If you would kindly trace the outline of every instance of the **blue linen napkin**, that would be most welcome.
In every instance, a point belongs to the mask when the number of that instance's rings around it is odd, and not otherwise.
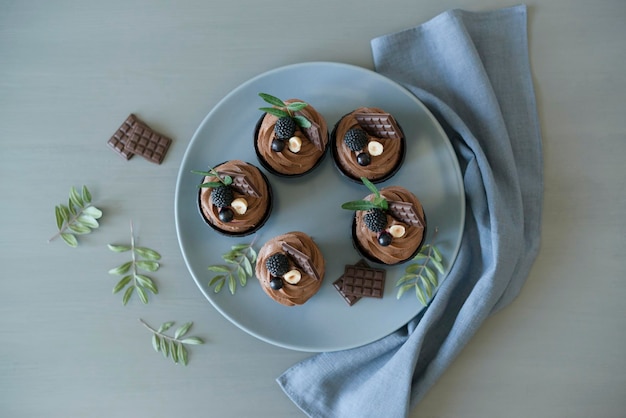
[[[405,417],[447,368],[488,316],[511,302],[521,289],[539,249],[543,185],[541,138],[529,61],[526,29],[527,8],[520,6],[486,12],[448,11],[417,27],[374,39],[371,43],[376,71],[402,84],[420,99],[439,120],[452,142],[461,165],[467,204],[465,227],[459,254],[448,276],[427,308],[406,326],[379,341],[350,350],[318,354],[290,368],[277,381],[286,394],[310,417]]]

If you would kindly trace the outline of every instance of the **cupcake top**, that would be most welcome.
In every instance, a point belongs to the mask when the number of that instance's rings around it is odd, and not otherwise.
[[[387,209],[371,208],[356,211],[354,220],[353,237],[358,250],[371,260],[390,265],[401,263],[413,257],[417,252],[423,243],[426,231],[425,214],[421,203],[416,196],[403,187],[397,186],[389,186],[367,196],[361,202],[381,203],[382,199],[386,201]]]
[[[374,182],[378,182],[388,179],[400,166],[404,157],[405,142],[403,132],[393,117],[380,108],[370,107],[360,107],[343,117],[336,125],[333,131],[334,145],[332,150],[335,163],[342,172],[351,179],[358,181],[362,176]]]
[[[271,209],[272,201],[271,189],[267,180],[256,166],[239,160],[231,160],[218,165],[209,172],[198,172],[206,175],[202,183],[207,186],[200,189],[199,198],[200,211],[206,222],[216,229],[226,234],[240,235],[252,232],[259,228],[267,218]]]
[[[275,301],[286,306],[302,305],[312,297],[320,289],[325,273],[325,263],[322,253],[314,242],[306,233],[295,231],[277,236],[266,242],[259,251],[255,269],[256,276],[266,294]]]
[[[287,106],[294,103],[301,103],[307,105],[296,111],[289,111],[290,115],[307,120],[312,125],[305,128],[294,122],[293,131],[283,134],[283,127],[275,128],[280,117],[268,112],[261,117],[255,133],[255,147],[260,161],[265,168],[278,174],[289,176],[295,176],[304,174],[313,169],[323,157],[328,143],[328,129],[326,121],[314,107],[297,99],[292,99],[282,102]],[[277,131],[281,133],[282,138],[277,135]]]

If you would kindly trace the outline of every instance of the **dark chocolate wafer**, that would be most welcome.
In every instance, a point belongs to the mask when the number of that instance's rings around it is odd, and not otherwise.
[[[260,193],[254,186],[252,183],[248,182],[244,175],[241,174],[241,173],[219,170],[219,174],[223,176],[229,176],[233,179],[232,186],[233,186],[242,193],[255,197],[260,197]]]
[[[310,120],[311,126],[307,128],[302,128],[309,141],[311,141],[318,150],[324,151],[324,145],[322,142],[321,134],[321,130],[320,126],[316,123]]]
[[[343,285],[344,275],[342,275],[332,284],[338,292],[350,307],[361,299],[361,296],[348,295],[344,293],[342,289]],[[365,260],[361,259],[354,265],[364,267],[370,267]]]
[[[295,260],[296,264],[307,274],[311,276],[317,280],[320,280],[320,276],[312,263],[310,257],[295,248],[288,243],[282,242],[282,249]]]
[[[385,283],[386,271],[382,269],[352,265],[346,265],[344,272],[343,279],[342,290],[343,294],[355,296],[381,298],[383,297]]]
[[[369,134],[380,138],[397,139],[402,139],[402,132],[393,117],[387,113],[355,113],[354,116],[361,127]]]
[[[171,139],[154,131],[145,124],[136,124],[130,133],[124,147],[124,151],[130,152],[134,154],[140,155],[152,162],[157,164],[161,164],[167,152],[172,141]]]
[[[392,217],[400,221],[413,226],[419,227],[423,227],[424,224],[422,218],[421,220],[417,212],[412,204],[408,202],[396,201],[389,201],[388,204],[389,208],[388,209]]]
[[[108,145],[119,155],[124,159],[128,160],[134,156],[132,152],[125,150],[125,145],[131,132],[136,124],[142,123],[134,114],[130,114],[127,118],[107,142]]]

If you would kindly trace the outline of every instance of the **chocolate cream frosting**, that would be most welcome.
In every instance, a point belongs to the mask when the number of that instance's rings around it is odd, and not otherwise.
[[[295,135],[299,137],[302,141],[302,145],[301,150],[297,153],[291,152],[286,146],[282,152],[272,151],[271,146],[273,139],[275,138],[274,127],[278,119],[276,116],[266,113],[263,117],[255,136],[257,153],[262,160],[277,173],[285,175],[298,175],[303,174],[312,169],[324,155],[328,141],[328,129],[326,121],[322,116],[314,107],[309,104],[298,113],[305,117],[310,121],[319,125],[320,137],[323,146],[321,150],[310,141],[300,127],[297,127]],[[287,103],[302,101],[298,99],[292,99],[284,101]]]
[[[255,269],[256,276],[260,283],[262,288],[268,296],[277,302],[287,306],[302,305],[314,295],[317,293],[321,286],[325,272],[325,262],[322,253],[312,239],[304,233],[296,231],[277,236],[265,243],[259,251]],[[319,279],[306,273],[302,266],[298,266],[293,258],[288,255],[290,262],[290,269],[297,268],[301,274],[301,280],[296,284],[290,284],[285,281],[282,288],[278,290],[274,290],[270,287],[271,275],[267,269],[265,264],[268,257],[276,253],[285,253],[282,246],[285,242],[308,256],[313,266],[318,273]]]
[[[364,211],[356,211],[355,217],[356,223],[355,234],[358,245],[363,253],[380,262],[390,265],[399,263],[407,260],[413,257],[420,247],[424,240],[425,228],[409,225],[395,219],[391,215],[387,214],[387,229],[395,224],[401,224],[406,228],[406,232],[404,236],[400,238],[393,238],[391,244],[387,246],[382,246],[378,243],[377,238],[378,234],[369,230],[363,221]],[[426,227],[424,210],[419,200],[410,192],[404,188],[399,186],[390,186],[384,188],[379,191],[382,197],[389,201],[399,201],[411,203],[422,222]],[[374,194],[370,194],[363,199],[371,201],[375,198]]]
[[[357,180],[364,176],[373,181],[379,180],[386,177],[395,170],[402,161],[404,152],[403,145],[403,140],[386,138],[379,138],[368,134],[368,140],[375,140],[383,144],[384,150],[380,156],[371,156],[371,163],[365,167],[358,164],[357,159],[358,152],[351,151],[345,144],[343,139],[346,132],[353,128],[358,128],[359,124],[353,115],[357,113],[378,113],[385,114],[386,112],[380,108],[368,107],[361,107],[344,116],[336,125],[333,133],[335,140],[333,154],[336,163],[345,174]]]
[[[219,173],[237,173],[244,177],[247,182],[258,192],[258,197],[253,196],[234,186],[234,198],[243,197],[248,203],[247,211],[242,215],[235,213],[233,220],[227,223],[223,222],[219,219],[219,208],[214,205],[210,197],[212,188],[200,188],[200,208],[204,218],[213,226],[226,233],[238,234],[253,230],[264,222],[270,208],[271,202],[271,193],[264,177],[258,168],[248,163],[238,160],[230,160],[214,168]],[[219,181],[215,176],[206,176],[202,183],[209,182]]]

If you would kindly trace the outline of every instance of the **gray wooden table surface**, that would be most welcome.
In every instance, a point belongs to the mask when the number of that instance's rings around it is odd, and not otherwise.
[[[417,25],[450,8],[485,10],[516,4],[494,0],[355,1],[216,0],[138,1],[3,0],[0,4],[0,362],[0,417],[302,417],[303,413],[286,398],[273,379],[309,354],[275,347],[246,334],[221,316],[200,293],[184,264],[175,232],[173,199],[178,168],[190,139],[202,119],[228,92],[251,77],[278,66],[307,61],[336,61],[372,68],[369,39]],[[622,417],[626,415],[626,266],[624,252],[626,245],[626,105],[626,4],[623,0],[577,1],[529,1],[530,54],[543,134],[545,162],[545,194],[542,249],[521,295],[511,306],[489,319],[411,417]],[[161,293],[144,306],[135,299],[126,306],[111,291],[115,279],[106,272],[124,259],[106,248],[107,243],[128,241],[131,218],[140,243],[162,252],[162,269],[154,273]],[[105,147],[106,140],[131,111],[175,141],[161,166],[136,158],[126,163]],[[72,249],[60,241],[46,242],[56,231],[53,208],[66,199],[70,186],[89,185],[96,204],[105,212],[100,228]],[[191,348],[189,367],[177,366],[152,351],[149,332],[138,323],[140,317],[154,325],[170,320],[195,322],[191,332],[206,339],[206,345]]]

